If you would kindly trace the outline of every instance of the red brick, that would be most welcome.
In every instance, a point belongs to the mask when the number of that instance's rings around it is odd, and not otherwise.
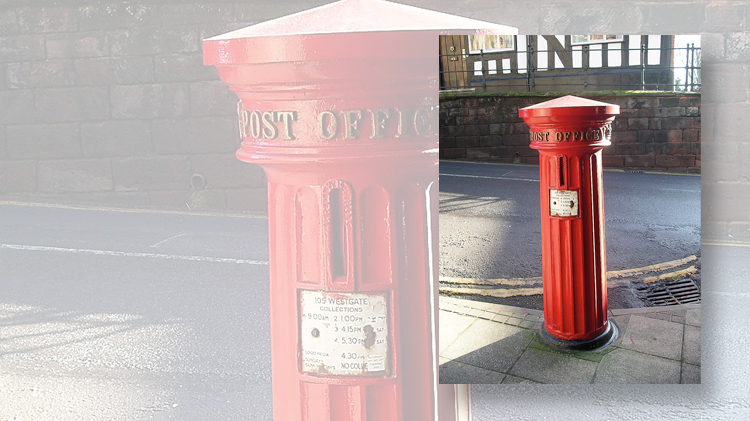
[[[490,135],[486,136],[481,136],[479,137],[480,141],[480,146],[498,146],[502,145],[502,140],[501,136],[495,135]]]
[[[645,145],[646,147],[646,152],[647,154],[656,155],[660,155],[666,153],[667,153],[668,147],[671,144],[659,143],[649,143]]]
[[[503,143],[506,145],[528,145],[530,142],[529,136],[525,134],[514,134],[512,135],[508,135],[503,137]]]
[[[625,155],[640,155],[645,153],[645,145],[636,143],[627,143],[625,144],[618,144],[616,148],[618,154]]]
[[[539,165],[539,160],[538,153],[537,155],[533,157],[529,157],[523,158],[523,162],[526,164],[533,165]]]
[[[636,118],[632,119],[628,119],[628,129],[631,130],[644,130],[648,129],[649,123],[647,118]]]
[[[457,147],[456,137],[440,137],[439,142],[439,147],[442,148],[450,148]]]
[[[464,135],[467,136],[478,136],[480,133],[479,126],[477,125],[464,125]]]
[[[440,148],[440,158],[445,159],[449,159],[466,158],[466,148]]]
[[[637,141],[643,143],[650,143],[654,141],[654,132],[650,130],[643,130],[645,131],[640,131],[636,132],[637,134]]]
[[[465,148],[468,147],[475,147],[479,146],[479,137],[477,136],[462,136],[456,138],[457,144],[458,145]]]
[[[496,146],[489,148],[490,154],[491,157],[508,158],[513,158],[515,149],[509,146]]]
[[[615,119],[613,125],[613,130],[618,131],[626,131],[629,129],[628,126],[628,120],[626,119]]]
[[[613,155],[611,156],[604,156],[602,159],[602,165],[605,167],[610,168],[614,167],[616,168],[623,167],[623,157],[618,155]]]
[[[638,141],[638,136],[637,136],[639,132],[633,131],[624,131],[622,132],[617,132],[613,133],[612,140],[613,143],[632,143]]]
[[[684,141],[693,142],[698,141],[700,137],[700,130],[692,129],[688,129],[690,130],[684,130],[683,133],[683,139]]]
[[[666,168],[676,167],[680,166],[680,161],[677,156],[671,155],[660,155],[655,157],[655,165],[659,167],[668,167]]]
[[[486,147],[480,147],[476,148],[466,148],[466,157],[472,159],[485,159],[490,158],[490,148]]]
[[[529,126],[525,123],[515,123],[514,126],[514,133],[521,134],[526,134],[530,133],[530,131]]]
[[[624,156],[624,167],[650,167],[654,165],[654,156]]]
[[[666,129],[670,130],[679,129],[686,129],[687,127],[686,119],[677,117],[670,117],[666,119]]]
[[[670,143],[665,145],[665,153],[671,155],[675,155],[694,154],[694,148],[692,142],[676,142],[674,143]]]
[[[683,140],[683,131],[681,130],[669,130],[668,133],[668,141],[671,142],[682,142]]]
[[[531,156],[538,156],[538,152],[535,150],[529,147],[519,147],[521,148],[516,148],[514,154],[515,156],[515,152],[519,153],[519,155],[523,157],[526,156],[526,157]]]
[[[465,126],[459,125],[455,125],[457,126],[447,126],[448,135],[451,136],[460,136],[465,135]]]
[[[615,117],[617,118],[615,119],[626,119],[635,118],[639,117],[639,109],[621,109],[619,115]]]
[[[691,167],[695,165],[696,157],[693,155],[678,155],[679,162],[681,167]]]

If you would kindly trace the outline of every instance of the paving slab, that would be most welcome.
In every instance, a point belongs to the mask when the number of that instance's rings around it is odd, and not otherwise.
[[[450,344],[441,343],[440,378],[442,383],[483,383],[522,384],[543,383],[558,384],[617,383],[661,384],[701,384],[700,307],[694,304],[654,308],[623,309],[610,311],[610,321],[618,325],[620,334],[617,340],[607,348],[593,352],[564,352],[549,345],[540,338],[539,331],[543,316],[541,311],[474,302],[468,299],[454,298],[444,303],[441,298],[441,336],[452,332],[453,337],[443,339]]]
[[[538,384],[540,383],[527,379],[510,375],[506,375],[505,379],[503,380],[503,384]]]
[[[652,384],[680,384],[681,362],[620,348],[604,356],[598,368],[594,383],[610,383],[625,384],[629,383]]]
[[[452,360],[441,364],[439,368],[439,375],[440,383],[447,384],[462,384],[466,383],[466,379],[472,379],[471,384],[501,384],[506,376],[505,374],[492,371],[477,367],[454,360]]]
[[[442,356],[443,351],[455,341],[476,319],[472,317],[444,311],[440,311],[439,316],[439,328],[438,332],[439,340],[439,352]]]
[[[566,354],[542,351],[534,348],[528,348],[510,371],[510,374],[530,379],[542,383],[560,383],[571,384],[582,383],[587,384],[591,383],[596,371],[598,365],[596,362],[579,359]]]
[[[533,334],[529,330],[481,319],[477,320],[467,329],[447,348],[441,353],[442,357],[457,360],[467,364],[498,372],[506,372],[523,352],[533,338]]]
[[[679,361],[681,359],[682,347],[683,325],[663,320],[644,317],[639,315],[632,315],[629,321],[621,342],[619,346],[623,348]]]

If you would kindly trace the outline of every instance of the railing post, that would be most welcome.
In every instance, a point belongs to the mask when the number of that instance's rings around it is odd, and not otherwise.
[[[695,56],[695,50],[694,43],[691,43],[690,46],[690,91],[693,91],[695,75],[694,76]]]
[[[530,55],[531,47],[530,41],[528,36],[526,36],[526,52],[527,50],[526,59],[526,78],[527,92],[531,92],[531,82],[530,77],[531,77],[530,73],[531,61]]]
[[[646,44],[644,43],[645,44],[641,44],[641,90],[645,92],[645,70],[646,48]]]
[[[535,77],[534,73],[536,68],[535,63],[535,51],[534,47],[531,43],[531,38],[530,35],[527,39],[529,63],[528,71],[530,80],[530,92],[536,92],[535,85]]]
[[[690,80],[690,44],[686,44],[685,47],[685,92],[689,91],[688,90],[688,80]]]
[[[588,82],[588,72],[590,55],[589,54],[589,45],[583,45],[583,56],[584,78],[584,90],[587,90]]]
[[[480,59],[482,72],[483,92],[487,92],[487,88],[485,72],[486,72],[484,64],[484,58],[483,49],[480,49]]]

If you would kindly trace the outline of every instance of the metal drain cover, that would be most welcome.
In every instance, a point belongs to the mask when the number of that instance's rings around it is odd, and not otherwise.
[[[656,306],[662,306],[682,304],[693,303],[700,303],[701,297],[700,290],[694,282],[690,279],[684,279],[679,281],[662,284],[649,289],[645,296],[651,305]]]

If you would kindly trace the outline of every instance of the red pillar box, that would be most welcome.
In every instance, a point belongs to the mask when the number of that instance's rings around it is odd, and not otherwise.
[[[204,40],[204,63],[217,66],[220,78],[239,96],[238,115],[242,144],[236,155],[242,161],[259,163],[267,174],[269,211],[271,330],[274,420],[434,420],[437,416],[437,364],[436,357],[437,279],[437,176],[438,34],[452,33],[516,33],[515,29],[376,0],[342,1]]]
[[[593,350],[609,345],[617,336],[617,327],[607,319],[607,299],[601,152],[603,147],[610,145],[611,123],[619,112],[619,106],[572,96],[566,96],[518,110],[519,114],[530,127],[531,147],[539,151],[543,273],[544,322],[541,336],[557,347],[575,350]]]

